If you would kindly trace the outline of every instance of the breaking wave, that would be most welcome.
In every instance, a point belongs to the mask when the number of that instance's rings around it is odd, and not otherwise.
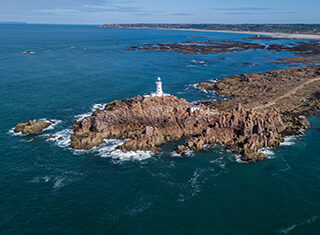
[[[131,151],[123,152],[115,147],[119,146],[124,143],[124,141],[113,139],[106,139],[104,144],[98,147],[94,147],[88,150],[83,150],[71,149],[70,144],[71,140],[70,140],[73,130],[69,129],[65,129],[54,134],[54,138],[47,139],[47,141],[54,141],[58,146],[63,148],[67,148],[71,150],[73,154],[78,155],[89,153],[97,154],[101,157],[106,158],[111,158],[115,162],[120,161],[139,160],[144,160],[152,157],[153,151],[136,151],[138,152]]]
[[[207,94],[213,95],[212,94],[214,95],[216,92],[215,90],[207,90],[203,88],[199,87],[197,87],[199,83],[196,83],[192,84],[188,84],[189,87],[194,88],[203,92]]]
[[[241,159],[241,155],[237,154],[235,154],[235,159],[237,163],[248,163],[246,162]]]
[[[20,133],[22,132],[17,133],[14,131],[15,127],[12,128],[6,133],[13,136],[25,136],[25,134]]]
[[[85,118],[86,117],[91,116],[95,110],[99,110],[97,109],[101,110],[105,108],[106,104],[94,104],[91,109],[91,112],[83,113],[85,114],[80,114],[75,116],[76,120],[79,121]]]
[[[184,152],[186,153],[186,157],[193,157],[195,155],[193,150],[185,150]],[[176,151],[173,151],[169,154],[173,157],[184,157],[182,155],[177,153]]]
[[[189,64],[186,65],[186,67],[207,67],[209,65],[209,61],[205,60],[200,60],[202,59],[196,60],[194,59],[190,61]]]
[[[111,160],[118,161],[122,161],[139,160],[144,160],[152,157],[152,151],[139,151],[133,152],[135,151],[130,151],[124,152],[118,149],[116,149],[116,147],[124,143],[124,141],[109,139],[110,140],[105,140],[107,144],[104,144],[104,146],[97,148],[99,156],[104,157],[109,157],[113,159]]]
[[[280,142],[280,146],[288,146],[293,145],[296,143],[294,142],[297,138],[297,136],[286,136],[288,137],[284,137],[284,139],[285,141],[281,143]]]
[[[320,218],[319,216],[313,216],[309,218],[303,222],[296,224],[294,224],[286,228],[282,229],[279,230],[280,233],[287,234],[296,228],[296,227],[305,225],[310,224],[314,222]]]
[[[284,137],[284,142],[280,143],[280,147],[285,146],[290,146],[295,144],[295,140],[300,136],[288,136]],[[264,148],[263,148],[259,150],[258,151],[258,152],[263,153],[265,154],[268,159],[270,159],[274,158],[275,153],[274,153],[273,149],[275,148],[271,147],[266,147]]]
[[[48,122],[48,121],[50,122],[50,126],[44,129],[43,131],[48,130],[53,130],[56,126],[62,122],[62,120],[54,119],[45,118],[41,118],[40,120],[39,118],[39,121],[43,121]]]
[[[64,186],[67,182],[71,182],[72,180],[73,179],[68,179],[64,177],[60,176],[55,176],[45,175],[47,176],[39,177],[35,177],[32,181],[31,179],[30,183],[47,183],[52,185],[52,188],[56,190]]]
[[[272,148],[268,147],[264,147],[266,148],[263,148],[257,151],[264,154],[265,154],[268,159],[270,159],[274,158],[274,154],[275,154],[272,150]]]
[[[71,150],[73,154],[78,155],[88,153],[92,153],[97,154],[101,157],[109,157],[116,162],[117,161],[141,160],[144,160],[152,157],[152,151],[139,151],[135,152],[133,151],[123,152],[115,147],[119,146],[124,143],[124,141],[112,139],[106,139],[104,144],[98,147],[95,147],[89,150],[79,150],[71,149],[70,145],[71,141],[71,137],[73,133],[73,129],[67,128],[52,134],[53,137],[46,139],[46,141],[53,142],[62,148],[67,148]],[[91,116],[94,111],[98,109],[104,109],[106,104],[94,104],[92,107],[90,112],[84,114],[76,115],[77,121],[79,121],[88,116]],[[51,120],[56,122],[58,125],[58,120]]]
[[[56,144],[60,147],[69,147],[70,145],[71,140],[70,139],[73,132],[73,130],[69,129],[65,129],[63,130],[53,134],[54,138],[50,138],[45,141],[52,141],[56,142]]]

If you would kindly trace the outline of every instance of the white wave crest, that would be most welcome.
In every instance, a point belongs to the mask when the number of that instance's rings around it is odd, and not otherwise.
[[[42,118],[37,121],[42,121],[50,123],[50,127],[49,125],[48,127],[43,129],[41,132],[47,131],[48,130],[52,130],[54,129],[56,125],[60,124],[63,121],[55,119]],[[17,133],[14,131],[15,127],[12,128],[6,133],[13,136],[26,136],[26,134],[20,133],[22,132]]]
[[[210,82],[213,82],[211,83],[216,84],[216,81],[217,83],[219,79],[211,79]]]
[[[110,158],[116,162],[135,160],[141,161],[152,157],[153,152],[151,151],[130,151],[124,152],[119,149],[116,149],[116,147],[124,143],[125,141],[113,139],[105,139],[105,143],[99,147],[95,147],[89,150],[73,150],[73,154],[79,155],[87,153],[96,153],[101,157],[106,158]]]
[[[55,180],[53,187],[54,189],[58,189],[64,186],[64,180],[66,180],[62,177],[57,177]]]
[[[188,84],[188,86],[194,88],[203,92],[207,94],[214,94],[217,92],[214,90],[209,90],[199,87],[198,88],[199,83],[195,83],[193,84]]]
[[[243,157],[241,155],[237,154],[235,154],[235,158],[236,162],[241,163],[248,163],[246,162],[241,159]]]
[[[192,150],[187,150],[183,151],[186,153],[186,156],[183,156],[175,151],[173,151],[169,154],[173,157],[193,157],[194,155],[194,151]]]
[[[294,145],[295,143],[296,138],[297,140],[297,136],[286,136],[288,137],[284,137],[284,139],[285,141],[281,143],[280,142],[280,146],[287,146]]]
[[[48,130],[53,130],[56,126],[62,122],[62,120],[54,119],[45,118],[42,118],[38,120],[40,121],[49,122],[50,124],[50,126],[44,129],[43,130],[43,131]]]
[[[118,149],[115,149],[119,144],[109,149],[107,148],[103,148],[99,150],[99,155],[102,157],[111,157],[113,160],[118,161],[123,161],[136,160],[140,161],[145,160],[152,157],[152,151],[135,151],[137,152],[132,151],[124,152]]]
[[[54,185],[52,186],[54,189],[58,189],[65,185],[64,184],[65,179],[64,177],[56,176],[58,177],[52,176],[45,175],[47,176],[40,177],[36,177],[32,180],[29,182],[34,183],[51,183]]]
[[[22,132],[17,133],[14,131],[15,127],[12,128],[6,133],[13,136],[25,136],[25,134],[20,133]]]
[[[77,122],[78,121],[79,121],[85,118],[86,117],[90,116],[93,114],[90,112],[91,113],[87,112],[89,113],[80,114],[75,116]]]
[[[79,121],[85,118],[86,117],[91,116],[95,110],[103,110],[105,108],[106,104],[94,104],[91,108],[91,112],[89,112],[82,114],[77,115],[74,117],[78,120],[76,121]]]
[[[270,159],[274,157],[274,151],[273,153],[272,148],[268,147],[264,147],[266,148],[263,148],[257,151],[264,154],[265,154],[268,159]]]
[[[279,230],[280,233],[288,234],[290,232],[294,229],[299,226],[301,226],[313,223],[314,222],[320,218],[319,216],[313,216],[309,218],[303,222],[296,224],[294,224],[286,228],[282,229]]]
[[[44,176],[42,177],[36,177],[32,180],[29,182],[34,183],[40,183],[45,182],[46,183],[50,181],[51,177],[52,176]]]
[[[54,138],[50,138],[46,140],[49,141],[55,141],[58,146],[61,147],[69,147],[70,145],[71,139],[70,139],[73,132],[73,130],[69,129],[65,129],[63,130],[53,134]]]
[[[197,89],[197,87],[199,84],[200,83],[195,83],[194,84],[190,84],[188,85],[194,88]]]
[[[209,63],[209,61],[199,59],[199,60],[194,59],[189,62],[191,63],[185,66],[187,67],[207,67]]]

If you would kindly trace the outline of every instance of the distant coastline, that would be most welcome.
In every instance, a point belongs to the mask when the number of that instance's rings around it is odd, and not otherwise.
[[[261,35],[266,35],[278,38],[305,39],[315,39],[320,40],[320,35],[318,34],[299,34],[289,33],[263,32],[245,31],[241,31],[223,30],[219,30],[191,29],[170,28],[150,28],[146,27],[144,28],[140,27],[137,27],[133,28],[127,28],[130,29],[144,29],[163,30],[176,30],[181,31],[208,32],[213,32],[232,33],[246,34]]]
[[[28,24],[25,22],[16,22],[4,21],[0,21],[0,24]]]
[[[320,25],[317,24],[313,25],[303,25],[303,27],[297,24],[287,25],[228,25],[209,25],[205,24],[201,25],[175,24],[128,24],[107,24],[99,26],[102,28],[110,28],[133,29],[141,29],[164,30],[168,30],[202,32],[213,32],[234,33],[262,35],[266,35],[278,38],[285,38],[308,39],[316,39],[320,40]]]

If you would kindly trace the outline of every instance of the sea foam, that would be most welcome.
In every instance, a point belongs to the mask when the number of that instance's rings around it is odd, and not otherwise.
[[[69,147],[75,155],[79,155],[88,153],[97,154],[101,157],[106,158],[110,158],[115,162],[120,162],[124,161],[137,160],[139,161],[147,159],[152,157],[153,153],[152,151],[130,151],[124,152],[118,149],[116,149],[116,147],[124,143],[125,141],[113,139],[105,139],[105,143],[98,147],[93,147],[92,149],[86,150],[79,150],[71,149],[70,146],[70,138],[72,134],[72,132],[67,129],[62,131],[60,136],[63,136],[63,140],[57,140],[57,138],[52,139],[52,140],[57,141],[58,146],[63,147]]]
[[[241,155],[237,154],[235,154],[235,158],[236,162],[241,163],[247,163],[247,162],[242,160],[241,157]]]
[[[74,117],[78,120],[76,121],[79,121],[85,118],[86,117],[91,116],[95,110],[103,110],[105,108],[106,104],[94,104],[91,109],[91,112],[89,112],[82,114],[77,115]]]
[[[45,128],[40,132],[43,132],[49,130],[53,130],[56,126],[62,122],[61,120],[54,119],[50,119],[51,120],[50,124],[51,123],[49,127]],[[21,132],[17,133],[14,131],[15,127],[12,128],[6,133],[13,136],[26,136],[26,134],[22,134]],[[38,120],[41,121],[49,122],[49,119],[48,118],[42,118]]]
[[[25,134],[20,133],[22,132],[17,133],[14,131],[15,127],[12,128],[6,133],[13,136],[25,136]]]
[[[69,129],[65,129],[51,135],[55,136],[54,138],[50,138],[46,140],[49,141],[55,141],[58,146],[61,147],[69,147],[70,145],[71,140],[70,139],[73,132],[73,130]]]
[[[186,67],[207,67],[209,63],[209,61],[205,60],[198,59],[200,60],[198,60],[195,59],[191,60],[189,64],[186,65]]]
[[[152,151],[139,151],[133,152],[135,151],[130,151],[124,152],[118,149],[116,149],[116,147],[124,143],[124,141],[109,139],[110,140],[106,140],[105,139],[106,143],[105,145],[98,148],[98,152],[99,156],[104,157],[109,157],[116,161],[120,161],[139,160],[144,160],[152,157]]]
[[[282,229],[279,230],[280,233],[287,234],[297,227],[300,226],[301,226],[305,225],[310,224],[316,221],[320,218],[319,216],[313,216],[309,218],[303,222],[296,224],[294,224],[286,228]]]
[[[288,136],[284,137],[284,139],[285,141],[281,143],[280,142],[280,146],[288,146],[293,145],[296,143],[294,142],[297,138],[297,136]]]
[[[290,146],[295,144],[295,140],[299,137],[297,136],[288,136],[284,137],[284,142],[280,143],[280,145],[281,147],[286,146]],[[257,151],[265,154],[267,158],[271,159],[274,158],[275,153],[274,153],[273,149],[275,148],[272,147],[267,147],[263,148]]]
[[[54,128],[62,122],[62,120],[54,119],[45,118],[41,118],[40,120],[39,118],[39,121],[50,122],[50,126],[44,129],[43,130],[43,131],[50,130],[56,129]]]
[[[209,94],[211,95],[216,93],[216,91],[214,90],[209,90],[199,87],[198,88],[199,83],[195,83],[193,84],[188,84],[189,87],[194,88],[201,91],[202,92],[207,93],[205,94]]]
[[[264,154],[265,154],[268,159],[270,159],[274,158],[274,151],[273,153],[272,148],[268,147],[264,147],[266,148],[263,148],[257,151]]]
[[[186,150],[184,151],[186,155],[186,157],[193,157],[194,155],[194,151],[192,150]],[[175,151],[173,151],[169,154],[173,157],[183,157],[183,156]]]

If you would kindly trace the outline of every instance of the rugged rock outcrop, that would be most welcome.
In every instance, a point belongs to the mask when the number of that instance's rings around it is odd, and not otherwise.
[[[201,89],[210,90],[208,91],[213,90],[216,88],[214,84],[213,83],[205,82],[199,82],[201,83],[197,84],[197,88]]]
[[[51,123],[50,122],[31,120],[29,120],[29,121],[25,123],[21,123],[17,124],[15,128],[14,127],[14,132],[19,133],[21,132],[23,134],[36,134],[40,132],[44,129],[50,126]]]
[[[200,110],[196,110],[192,112],[190,108],[192,105],[183,99],[179,99],[175,96],[157,97],[144,97],[138,96],[131,99],[127,99],[120,101],[115,101],[106,105],[105,109],[95,111],[92,116],[85,118],[73,126],[74,132],[71,138],[71,147],[78,149],[89,149],[103,143],[105,138],[113,138],[127,141],[118,148],[124,151],[149,150],[157,150],[162,143],[174,140],[185,139],[187,143],[183,146],[179,146],[178,151],[183,154],[184,150],[203,150],[206,145],[222,145],[234,152],[240,154],[243,160],[250,162],[256,160],[261,160],[265,158],[265,154],[259,153],[259,149],[269,146],[278,146],[283,139],[282,132],[286,129],[279,112],[276,110],[266,112],[249,110],[245,110],[240,104],[236,107],[228,111],[220,111],[209,107],[203,104],[199,104]]]
[[[172,51],[181,53],[185,53],[193,55],[196,54],[212,54],[234,52],[245,51],[253,49],[264,49],[265,46],[257,43],[251,42],[240,41],[226,40],[212,40],[200,41],[188,40],[183,42],[177,43],[145,43],[141,45],[136,46],[132,46],[128,48],[122,49],[131,51],[136,50],[154,50],[163,52],[164,51]]]
[[[320,87],[320,67],[314,66],[272,71],[262,74],[248,74],[236,75],[231,78],[224,78],[214,83],[199,83],[200,88],[212,90],[217,90],[218,94],[229,98],[221,101],[199,103],[195,107],[184,99],[180,99],[174,96],[156,97],[143,97],[139,96],[132,98],[108,103],[103,110],[96,110],[92,115],[76,123],[73,127],[74,132],[71,138],[71,147],[77,149],[88,149],[103,144],[104,140],[110,138],[124,140],[126,141],[117,148],[123,151],[152,150],[158,152],[161,145],[168,141],[184,139],[186,144],[178,146],[177,152],[184,156],[186,150],[201,150],[211,145],[220,145],[236,153],[241,155],[242,160],[249,162],[263,160],[266,156],[258,150],[267,147],[279,146],[284,136],[300,134],[300,130],[309,126],[309,122],[304,115],[320,109],[319,91]]]

